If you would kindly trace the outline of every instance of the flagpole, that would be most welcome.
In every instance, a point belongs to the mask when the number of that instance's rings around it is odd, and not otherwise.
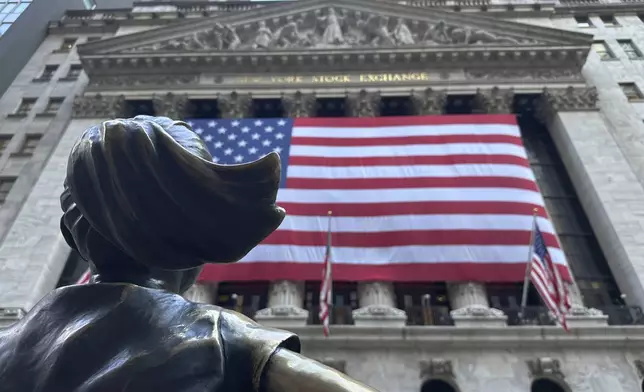
[[[523,318],[527,302],[528,291],[530,283],[530,278],[532,266],[532,257],[537,220],[538,209],[536,207],[533,211],[533,217],[529,245],[527,262],[524,279],[522,295],[520,312],[519,314],[521,318]]]
[[[330,209],[328,212],[328,228],[327,233],[328,255],[329,261],[327,267],[329,270],[329,275],[332,276],[331,258],[332,246],[332,212]],[[328,302],[331,307],[333,300],[333,292],[332,277],[329,283],[329,297]]]

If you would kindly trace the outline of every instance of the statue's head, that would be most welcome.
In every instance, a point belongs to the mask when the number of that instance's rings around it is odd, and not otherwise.
[[[285,211],[275,205],[280,176],[280,158],[274,152],[257,161],[241,165],[220,165],[214,164],[205,144],[186,124],[163,117],[138,116],[132,119],[119,119],[107,121],[86,130],[74,146],[69,158],[61,205],[64,213],[61,222],[61,229],[68,244],[90,263],[98,281],[141,283],[158,282],[160,286],[182,293],[193,284],[205,263],[231,263],[239,260],[280,225],[285,215]]]

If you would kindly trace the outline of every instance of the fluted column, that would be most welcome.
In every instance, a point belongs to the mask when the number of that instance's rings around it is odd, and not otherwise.
[[[461,282],[448,282],[447,286],[450,303],[452,309],[451,315],[456,327],[470,327],[497,326],[507,324],[507,318],[501,310],[490,308],[485,283],[468,281]],[[512,90],[502,90],[496,87],[489,90],[478,90],[474,100],[473,113],[490,114],[511,113],[513,108],[513,101],[514,95]]]
[[[614,145],[614,140],[597,111],[598,92],[594,87],[572,87],[553,89],[544,89],[542,96],[534,103],[537,116],[547,127],[559,151],[576,188],[580,189],[582,178],[589,183],[597,178],[586,179],[604,171],[601,170],[593,171],[590,176],[587,172],[591,166],[603,161],[597,154],[609,154],[614,151],[619,155],[619,148]],[[585,307],[577,283],[567,284],[572,306],[567,319],[569,327],[607,326],[608,317],[599,310]],[[589,191],[578,195],[595,229],[596,222],[607,219],[597,213],[598,209],[590,205],[589,199],[596,195],[588,195],[597,192],[597,188],[585,186]],[[618,251],[613,254],[608,253],[606,257],[616,263],[623,262],[626,252]],[[597,237],[601,240],[611,241],[610,246],[602,248],[612,252],[616,249],[615,242],[608,239],[612,235],[603,233]],[[592,140],[600,146],[589,154],[585,144],[587,140]],[[615,276],[620,283],[631,280],[632,276],[626,272],[626,276]],[[620,164],[627,166],[620,161],[612,165],[615,170],[619,170]],[[601,228],[610,227],[611,223],[604,221]],[[622,212],[615,214],[622,223],[623,216]],[[579,136],[580,126],[584,129],[584,136]],[[625,176],[623,181],[626,183],[630,180]],[[619,206],[620,212],[626,205],[624,206]]]
[[[160,116],[168,117],[174,120],[182,120],[188,115],[189,100],[186,94],[179,95],[171,93],[160,95],[155,94],[153,97],[153,104],[155,115]]]
[[[199,303],[212,304],[216,304],[217,288],[217,283],[196,283],[184,293],[183,297],[190,301]]]
[[[270,282],[269,291],[268,307],[257,312],[255,316],[255,319],[265,325],[277,326],[281,327],[300,326],[306,325],[309,312],[304,309],[304,282],[284,280]],[[311,117],[315,115],[315,106],[316,100],[314,94],[304,94],[299,91],[295,93],[282,96],[282,105],[285,111],[285,116],[290,118],[303,117]]]
[[[360,308],[353,311],[352,315],[356,326],[404,326],[406,321],[406,314],[403,310],[396,308],[396,301],[393,284],[392,282],[360,282],[358,285],[358,298]],[[346,103],[347,110],[347,114],[352,117],[377,117],[380,113],[380,107],[381,101],[379,93],[362,91],[348,95]]]
[[[231,92],[233,93],[219,95],[217,99],[219,109],[222,118],[230,119],[233,118],[246,118],[252,116],[252,96],[249,94],[240,94],[236,92]]]

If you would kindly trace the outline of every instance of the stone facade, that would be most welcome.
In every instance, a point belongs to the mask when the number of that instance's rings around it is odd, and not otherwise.
[[[59,200],[67,155],[76,137],[87,127],[107,117],[127,115],[127,101],[149,100],[156,114],[180,118],[191,110],[191,100],[217,99],[222,118],[248,117],[254,98],[279,98],[288,117],[313,117],[318,97],[344,97],[348,116],[377,117],[383,97],[409,96],[415,114],[442,114],[449,96],[473,95],[473,113],[509,113],[517,96],[539,96],[532,105],[551,135],[626,302],[644,307],[644,132],[642,100],[627,100],[618,83],[634,83],[644,89],[643,62],[628,57],[618,46],[625,39],[644,49],[644,23],[634,15],[640,11],[635,3],[606,5],[606,12],[615,13],[619,26],[609,25],[596,16],[603,8],[539,2],[540,6],[495,2],[446,2],[438,7],[429,2],[370,3],[363,0],[319,0],[259,7],[255,4],[224,3],[185,7],[170,4],[148,9],[140,4],[128,15],[125,11],[77,13],[51,25],[50,34],[0,101],[0,135],[10,138],[0,156],[0,177],[17,179],[0,210],[0,328],[23,316],[43,295],[55,287],[70,252],[58,232]],[[308,326],[303,282],[271,282],[267,306],[255,315],[260,322],[293,330],[302,337],[305,353],[383,391],[418,392],[425,381],[442,380],[460,391],[529,391],[533,379],[548,379],[560,384],[564,391],[627,392],[642,390],[644,328],[609,326],[602,312],[584,308],[582,297],[576,296],[570,335],[555,327],[507,326],[507,315],[491,306],[483,283],[449,282],[448,291],[455,327],[404,326],[408,315],[398,308],[393,287],[389,282],[361,282],[352,326],[331,326],[331,337],[323,339],[320,326]],[[351,25],[351,37],[318,36],[310,24],[313,15],[331,24],[334,13]],[[218,287],[198,284],[185,297],[197,302],[214,302]],[[80,44],[92,37],[117,37],[76,47],[67,53],[58,50],[64,38],[77,37]],[[615,58],[602,61],[590,48],[594,37],[607,43]],[[26,136],[42,135],[37,148],[28,154],[20,154]],[[50,81],[34,82],[48,63],[60,66]],[[34,106],[24,114],[15,112],[23,98],[36,98]],[[71,64],[82,64],[85,71],[77,78],[66,78]],[[589,15],[593,27],[578,27],[573,15]],[[446,12],[455,8],[485,8],[488,14]],[[66,98],[55,112],[48,111],[49,98]],[[264,29],[285,34],[268,41],[260,34]],[[217,16],[204,17],[204,13],[217,11]]]

